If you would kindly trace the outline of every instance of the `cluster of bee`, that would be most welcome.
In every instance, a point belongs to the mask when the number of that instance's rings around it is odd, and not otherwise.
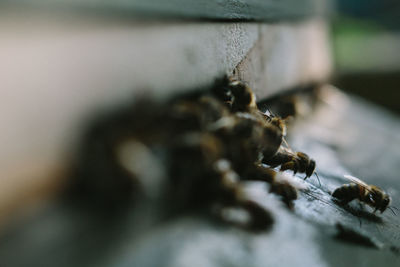
[[[290,150],[285,140],[286,132],[285,120],[272,114],[260,111],[257,106],[255,95],[248,85],[242,82],[226,78],[218,82],[206,93],[202,92],[179,96],[164,102],[143,99],[134,104],[107,117],[102,117],[88,133],[82,145],[83,150],[79,159],[72,188],[75,194],[92,197],[95,202],[112,207],[119,207],[128,199],[145,195],[165,195],[166,201],[176,210],[190,209],[195,210],[202,209],[215,211],[223,220],[224,208],[236,208],[246,211],[248,220],[237,224],[250,229],[266,229],[272,225],[273,218],[269,211],[245,194],[243,188],[243,181],[253,180],[267,182],[271,192],[278,195],[288,207],[292,207],[293,200],[297,199],[297,189],[277,171],[272,168],[281,166],[281,170],[292,170],[310,176],[314,171],[316,162],[303,153]]]
[[[295,152],[290,148],[285,139],[287,130],[285,119],[268,112],[263,112],[257,107],[255,95],[246,83],[226,78],[214,85],[210,91],[179,96],[165,102],[143,99],[124,109],[102,118],[88,133],[84,140],[72,188],[74,194],[91,198],[95,203],[101,203],[101,208],[119,208],[130,199],[146,196],[160,196],[171,207],[179,212],[186,209],[213,211],[219,218],[252,230],[266,230],[273,224],[273,218],[268,210],[245,194],[243,188],[243,181],[262,181],[269,184],[269,191],[279,196],[289,209],[293,207],[293,202],[298,196],[298,189],[278,171],[292,170],[294,174],[305,173],[305,179],[315,173],[316,162],[303,152]],[[390,198],[378,188],[357,183],[357,188],[353,185],[338,188],[332,195],[346,203],[356,198],[383,212],[389,204]],[[235,208],[244,210],[248,215],[245,221],[233,221],[223,216],[223,209]]]

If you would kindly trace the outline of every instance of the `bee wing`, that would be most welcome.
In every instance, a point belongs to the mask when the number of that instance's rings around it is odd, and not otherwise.
[[[292,148],[286,147],[281,146],[279,149],[279,152],[286,154],[293,155],[291,156],[296,156],[295,152],[292,152],[294,151],[290,149]]]
[[[273,113],[268,109],[264,112],[259,111],[261,112],[259,113],[261,113],[265,116],[269,118],[271,118],[275,117]]]
[[[370,186],[358,178],[350,175],[345,174],[347,175],[344,175],[344,178],[358,185],[363,187],[364,188],[369,191],[371,191],[370,188]]]

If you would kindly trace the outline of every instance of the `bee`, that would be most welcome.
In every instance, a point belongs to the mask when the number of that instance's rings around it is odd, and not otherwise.
[[[229,86],[232,93],[232,102],[231,107],[233,112],[242,111],[250,111],[254,109],[258,110],[256,102],[256,96],[252,90],[248,85],[243,82],[235,80],[229,83]]]
[[[243,82],[225,76],[224,79],[218,84],[214,86],[213,91],[214,95],[223,102],[227,104],[230,109],[235,115],[244,119],[249,118],[256,122],[256,124],[262,125],[265,131],[265,141],[259,143],[268,143],[263,153],[265,157],[270,158],[277,152],[282,143],[289,147],[285,139],[286,133],[286,125],[285,120],[269,112],[268,114],[259,110],[256,101],[256,96],[250,87]],[[226,123],[229,120],[225,120]]]
[[[234,171],[229,160],[224,159],[220,159],[213,164],[213,167],[215,178],[218,182],[220,188],[218,191],[218,202],[221,203],[223,208],[219,214],[217,214],[222,220],[230,222],[240,227],[256,231],[269,229],[274,220],[270,212],[255,201],[250,200],[245,194],[241,184],[239,175]],[[223,209],[229,208],[230,207],[244,210],[249,215],[247,220],[240,222],[240,220],[230,219],[226,218],[224,215]]]
[[[269,228],[273,222],[273,218],[269,211],[258,204],[249,200],[243,191],[239,176],[233,168],[230,160],[223,158],[224,154],[224,149],[222,140],[215,135],[208,133],[185,133],[177,139],[172,145],[170,149],[171,153],[169,165],[170,187],[170,195],[173,199],[175,204],[174,208],[179,210],[198,208],[203,208],[207,209],[216,205],[223,208],[230,207],[236,209],[241,209],[248,213],[249,217],[246,221],[240,223],[234,220],[221,219],[251,230],[265,230]],[[217,216],[223,217],[221,213]]]
[[[284,138],[286,135],[287,131],[286,120],[278,116],[277,116],[270,111],[268,109],[268,114],[264,113],[263,113],[266,120],[268,122],[275,126],[282,132]]]
[[[229,109],[222,104],[219,100],[211,96],[203,96],[193,99],[179,99],[174,101],[171,105],[171,109],[166,114],[164,120],[168,122],[167,129],[172,132],[172,137],[177,134],[188,131],[197,131],[206,130],[209,124],[229,115],[230,113]]]
[[[271,106],[276,114],[279,114],[282,118],[295,117],[299,112],[301,102],[298,95],[290,95],[289,96],[278,98]]]
[[[214,95],[234,112],[249,112],[252,110],[258,110],[256,102],[256,97],[251,88],[245,83],[237,80],[231,77],[224,77],[223,79],[216,83],[212,91]]]
[[[241,178],[245,180],[256,180],[263,181],[270,184],[270,192],[274,193],[280,196],[285,204],[290,208],[293,200],[297,199],[297,190],[288,183],[276,179],[277,173],[261,164],[261,159],[263,154],[268,155],[274,155],[278,150],[281,145],[283,135],[279,128],[265,120],[264,117],[257,116],[255,113],[241,112],[237,112],[229,116],[224,117],[210,126],[210,131],[214,133],[224,144],[225,153],[224,157],[230,160]]]
[[[252,113],[242,112],[236,112],[230,116],[226,116],[212,124],[210,124],[209,131],[215,134],[223,141],[226,153],[225,157],[232,161],[240,175],[244,171],[255,163],[260,163],[263,157],[270,157],[276,153],[281,145],[282,141],[282,132],[276,127],[267,122],[262,118]]]
[[[253,168],[247,173],[243,177],[243,179],[255,181],[262,181],[267,183],[270,185],[269,190],[270,193],[273,193],[279,196],[284,204],[290,209],[294,208],[293,207],[293,201],[297,199],[298,195],[298,189],[301,189],[301,186],[296,184],[288,179],[289,178],[278,173],[270,168],[268,168],[261,164],[255,164]]]
[[[282,119],[281,117],[274,115],[271,111],[267,110],[269,114],[263,113],[260,111],[263,115],[265,119],[269,124],[277,129],[276,131],[280,132],[280,145],[283,144],[288,148],[290,149],[290,147],[285,138],[287,133],[286,119]],[[275,153],[271,154],[264,153],[264,157],[269,158],[275,154],[278,150],[279,146],[274,152]]]
[[[316,164],[315,160],[311,158],[306,154],[302,152],[294,152],[288,148],[280,147],[277,153],[273,157],[269,158],[264,158],[262,162],[273,168],[279,166],[280,166],[280,171],[292,170],[294,174],[299,173],[306,173],[304,180],[311,176],[315,174],[321,187],[321,184],[318,176],[316,172],[315,173]]]
[[[268,145],[264,147],[262,154],[264,159],[268,159],[273,157],[278,151],[282,144],[283,143],[285,143],[284,135],[282,131],[278,128],[273,125],[265,125],[264,128],[264,137],[268,144]]]
[[[336,189],[332,194],[332,196],[339,200],[341,204],[346,204],[350,202],[355,199],[357,199],[362,202],[374,208],[374,214],[378,209],[382,214],[388,207],[394,214],[394,212],[389,205],[391,201],[391,197],[382,189],[374,185],[369,185],[357,178],[349,175],[344,175],[345,178],[352,182],[345,184]]]
[[[289,209],[293,209],[293,201],[297,199],[298,197],[298,191],[296,187],[288,181],[284,180],[280,181],[275,181],[269,185],[271,186],[270,187],[269,192],[280,196],[282,201]]]

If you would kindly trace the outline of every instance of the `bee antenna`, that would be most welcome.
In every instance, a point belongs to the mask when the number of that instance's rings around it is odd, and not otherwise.
[[[316,171],[314,173],[316,176],[318,180],[319,184],[320,188],[321,186],[321,184],[320,179]]]
[[[396,210],[399,211],[399,209],[397,207],[393,206],[391,206],[391,208]]]
[[[286,138],[282,138],[283,142],[288,149],[292,150],[290,146],[285,139]]]
[[[397,215],[392,208],[394,207],[388,207],[389,211],[390,209],[392,213],[396,216],[397,216]]]

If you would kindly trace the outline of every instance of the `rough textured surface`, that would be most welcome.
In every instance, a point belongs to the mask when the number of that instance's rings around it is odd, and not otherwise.
[[[324,82],[328,79],[332,71],[332,62],[330,50],[329,35],[327,25],[322,23],[308,23],[306,27],[300,28],[294,26],[295,24],[272,25],[262,24],[259,27],[259,41],[254,45],[246,56],[236,67],[233,72],[238,79],[247,82],[254,91],[259,99],[262,99],[276,93],[281,92],[283,88],[287,88],[294,87],[311,82]]]
[[[0,109],[2,128],[0,135],[0,217],[8,216],[7,212],[21,203],[31,201],[32,197],[43,196],[53,189],[64,169],[68,155],[74,147],[74,142],[81,133],[81,126],[96,111],[105,109],[141,94],[146,94],[164,97],[173,93],[208,85],[226,73],[230,74],[241,61],[238,71],[245,80],[257,86],[256,90],[264,95],[301,81],[326,78],[330,63],[325,45],[326,34],[323,22],[317,20],[295,24],[279,24],[267,25],[252,23],[187,23],[151,21],[130,21],[97,17],[84,17],[70,14],[14,13],[2,10],[0,17],[0,34],[2,38],[0,45],[0,71],[2,75],[2,95]],[[264,76],[269,77],[266,86],[259,87],[252,79]],[[256,46],[248,60],[242,59]],[[307,61],[310,68],[303,68],[302,63]],[[262,58],[256,62],[252,59]]]
[[[268,194],[266,185],[258,182],[247,183],[247,189],[254,199],[269,208],[277,220],[271,232],[249,233],[227,225],[222,225],[198,215],[189,215],[173,218],[163,223],[157,223],[152,205],[136,209],[124,215],[112,215],[100,218],[80,208],[74,208],[67,203],[51,205],[41,212],[12,227],[0,237],[0,264],[6,266],[194,266],[255,266],[398,266],[400,262],[398,251],[400,244],[399,230],[400,219],[387,211],[382,215],[373,216],[367,206],[363,212],[356,202],[347,207],[338,206],[333,202],[329,193],[343,182],[343,174],[352,174],[381,187],[391,194],[394,206],[399,206],[400,185],[397,178],[399,153],[397,146],[400,142],[398,134],[400,127],[399,118],[358,99],[329,91],[313,116],[297,122],[291,129],[290,143],[294,149],[304,151],[317,160],[317,168],[322,184],[320,188],[314,176],[303,182],[299,177],[295,179],[306,187],[295,202],[294,212],[290,212],[274,195]],[[338,229],[334,226],[338,223],[370,239],[376,248],[344,242],[336,238]]]

